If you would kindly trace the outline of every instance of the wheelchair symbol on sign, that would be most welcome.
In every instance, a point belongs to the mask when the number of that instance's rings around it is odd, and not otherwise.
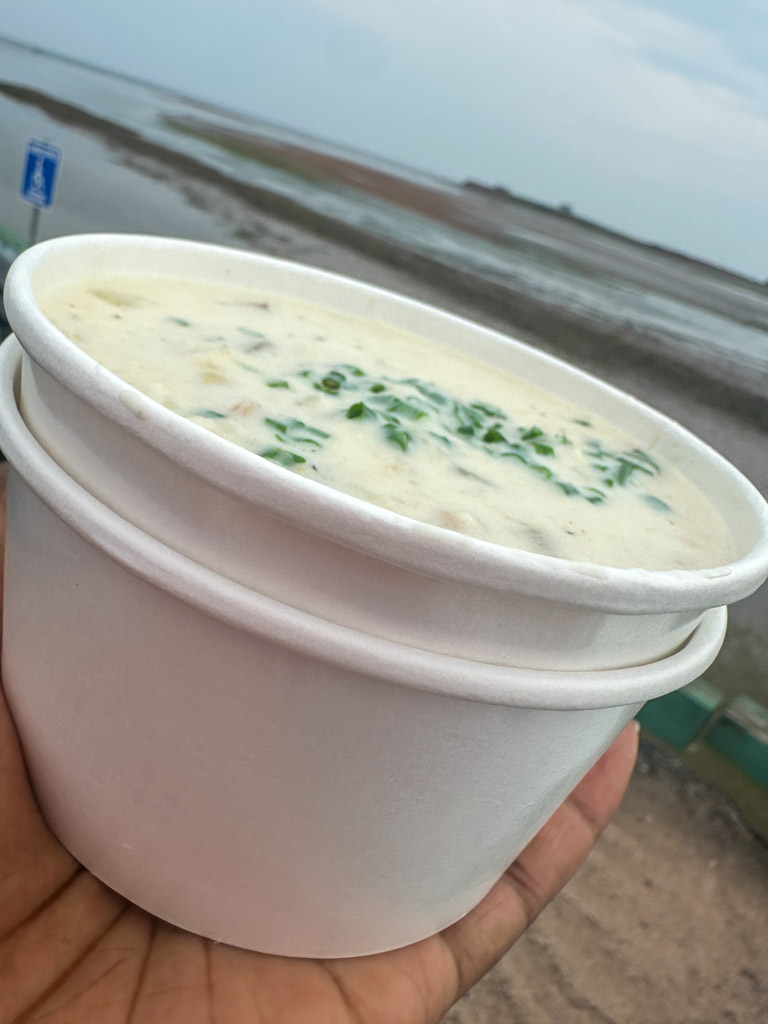
[[[43,169],[43,158],[38,155],[35,159],[35,165],[32,173],[28,197],[33,201],[37,200],[42,205],[47,205],[46,200],[46,192],[45,188],[46,182],[45,175]]]

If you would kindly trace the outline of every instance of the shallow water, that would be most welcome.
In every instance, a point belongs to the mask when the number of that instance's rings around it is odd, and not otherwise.
[[[752,282],[719,276],[702,265],[686,264],[661,251],[643,249],[620,237],[593,232],[578,221],[531,208],[501,203],[425,174],[399,168],[400,175],[455,200],[477,229],[493,233],[485,238],[345,186],[294,174],[168,125],[168,118],[194,118],[196,124],[231,131],[252,131],[278,142],[319,149],[326,154],[359,161],[391,174],[392,166],[248,117],[209,106],[151,86],[0,41],[0,80],[39,90],[137,133],[143,138],[186,155],[229,176],[294,200],[307,208],[489,280],[558,308],[594,319],[604,325],[650,335],[665,345],[768,372],[768,297]],[[31,208],[18,197],[23,157],[29,137],[48,139],[61,147],[64,153],[55,205],[42,214],[38,238],[86,230],[134,231],[166,234],[238,244],[238,232],[215,211],[202,208],[169,182],[156,180],[130,153],[91,132],[51,119],[35,107],[0,95],[0,239],[9,251],[29,242]]]

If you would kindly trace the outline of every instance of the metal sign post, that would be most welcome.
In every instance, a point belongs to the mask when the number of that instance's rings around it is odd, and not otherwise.
[[[59,148],[49,143],[38,140],[29,140],[21,186],[21,197],[32,205],[29,246],[34,244],[39,226],[40,210],[52,207],[57,176],[62,154]]]

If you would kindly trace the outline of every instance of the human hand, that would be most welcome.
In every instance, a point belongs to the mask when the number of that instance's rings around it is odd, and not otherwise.
[[[630,724],[484,899],[470,914],[439,934],[402,949],[366,957],[335,960],[295,959],[243,951],[186,933],[138,909],[97,881],[62,848],[39,815],[5,700],[0,693],[0,1024],[295,1024],[436,1024],[450,1006],[504,954],[582,863],[621,800],[636,757],[637,732]]]

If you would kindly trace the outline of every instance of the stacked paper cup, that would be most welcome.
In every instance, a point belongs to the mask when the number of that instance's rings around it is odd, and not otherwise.
[[[768,574],[768,507],[735,469],[681,428],[611,388],[507,338],[403,298],[305,267],[203,245],[133,236],[79,236],[42,244],[22,255],[10,272],[4,298],[15,335],[0,347],[0,444],[10,463],[4,682],[44,814],[63,843],[96,875],[141,906],[189,930],[261,951],[308,956],[358,955],[403,945],[443,928],[475,905],[644,701],[692,681],[713,661],[725,632],[725,605],[754,591]],[[45,290],[96,273],[172,274],[284,292],[459,345],[580,402],[642,436],[653,436],[725,515],[732,529],[739,557],[716,569],[664,572],[613,569],[527,554],[426,526],[300,478],[168,412],[103,369],[54,328],[39,310]]]

